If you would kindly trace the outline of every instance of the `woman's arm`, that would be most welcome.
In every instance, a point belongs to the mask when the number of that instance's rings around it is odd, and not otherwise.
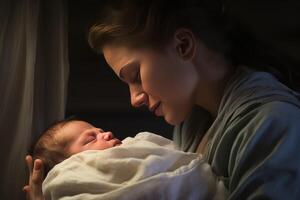
[[[29,170],[29,180],[28,185],[24,186],[23,191],[26,192],[27,200],[43,200],[44,198],[42,192],[43,172],[43,164],[41,160],[39,159],[34,160],[34,163],[32,157],[33,156],[27,155],[25,159]]]
[[[299,146],[300,138],[299,131],[300,127],[299,123],[300,115],[299,108],[293,105],[282,102],[273,102],[258,108],[239,118],[236,122],[235,126],[232,126],[232,130],[240,126],[245,128],[239,128],[240,132],[233,145],[231,150],[228,169],[229,181],[230,200],[249,199],[268,199],[272,200],[287,199],[299,199],[300,173],[300,167]]]

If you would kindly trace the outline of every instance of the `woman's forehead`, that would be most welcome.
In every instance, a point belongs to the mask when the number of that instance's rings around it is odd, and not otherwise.
[[[120,70],[125,66],[129,64],[138,60],[138,55],[139,55],[137,50],[131,49],[121,46],[109,45],[111,46],[105,46],[103,49],[103,51],[104,57],[109,66],[113,69],[116,74],[119,74]]]

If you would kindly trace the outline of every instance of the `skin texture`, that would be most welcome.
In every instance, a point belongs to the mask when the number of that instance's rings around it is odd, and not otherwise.
[[[138,107],[142,105],[148,106],[149,110],[155,112],[156,115],[160,116],[164,116],[167,121],[172,124],[175,124],[185,118],[186,114],[189,112],[192,102],[188,100],[193,98],[193,90],[196,82],[195,71],[193,68],[188,68],[192,70],[184,70],[185,65],[180,65],[178,59],[174,56],[174,52],[167,52],[162,55],[151,50],[143,50],[137,51],[124,48],[113,47],[109,47],[104,49],[104,55],[109,64],[119,77],[128,84],[131,96],[131,102],[134,107]],[[167,82],[164,77],[169,77]],[[180,79],[178,79],[178,75],[180,75]],[[181,112],[181,115],[176,114]]]
[[[173,39],[163,50],[140,48],[136,49],[114,44],[104,46],[103,53],[106,60],[117,76],[128,85],[131,96],[131,102],[134,107],[145,105],[158,116],[163,116],[167,122],[173,125],[177,125],[186,119],[194,105],[199,105],[208,110],[214,116],[216,114],[223,90],[231,68],[227,64],[224,57],[208,49],[205,45],[195,38],[192,32],[186,29],[179,29],[174,35]]]
[[[82,121],[74,121],[67,124],[62,128],[58,134],[58,137],[67,141],[68,141],[67,149],[69,156],[83,151],[90,150],[102,150],[116,146],[120,145],[121,141],[117,139],[113,136],[112,132],[108,131],[104,131],[99,128],[97,128],[86,122]]]
[[[23,187],[23,191],[26,193],[26,199],[31,200],[43,200],[44,198],[42,193],[42,189],[43,175],[44,174],[43,169],[43,164],[41,160],[39,159],[37,159],[33,161],[32,156],[28,155],[27,155],[25,159],[29,172],[29,176],[28,185],[27,185]]]

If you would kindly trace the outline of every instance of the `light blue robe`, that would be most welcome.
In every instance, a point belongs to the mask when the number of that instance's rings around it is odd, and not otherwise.
[[[264,72],[258,72],[242,67],[237,72],[233,79],[228,83],[221,101],[217,116],[207,129],[209,118],[205,112],[198,108],[191,114],[190,118],[179,126],[174,129],[174,140],[183,150],[190,151],[196,151],[198,145],[201,139],[200,135],[204,133],[208,134],[208,144],[204,153],[205,158],[212,167],[216,175],[223,180],[230,194],[229,199],[235,200],[252,199],[268,199],[289,200],[300,199],[300,98],[299,94],[291,90],[279,82],[271,74]]]

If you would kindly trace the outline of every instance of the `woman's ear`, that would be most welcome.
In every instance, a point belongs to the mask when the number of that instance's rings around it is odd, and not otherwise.
[[[176,31],[174,35],[174,45],[176,49],[178,55],[185,60],[188,60],[193,59],[194,55],[195,57],[196,45],[196,39],[192,31],[191,31],[187,29],[181,28],[177,30]]]

